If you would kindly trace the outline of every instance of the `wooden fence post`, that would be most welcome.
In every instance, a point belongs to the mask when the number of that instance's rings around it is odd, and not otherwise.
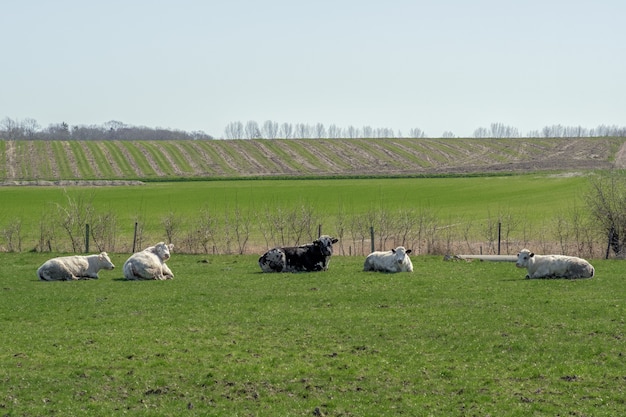
[[[86,224],[85,231],[85,252],[88,253],[89,253],[89,224]]]
[[[132,249],[132,253],[135,253],[136,251],[136,244],[137,236],[138,222],[135,222],[134,229],[134,233]]]

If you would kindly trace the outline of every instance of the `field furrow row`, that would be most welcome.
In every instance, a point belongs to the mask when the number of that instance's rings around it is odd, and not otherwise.
[[[322,175],[411,175],[453,173],[480,173],[509,171],[592,169],[607,169],[612,167],[618,157],[626,152],[618,152],[625,142],[626,138],[490,139],[389,139],[224,140],[186,141],[2,141],[0,149],[0,181],[119,179],[148,179]]]

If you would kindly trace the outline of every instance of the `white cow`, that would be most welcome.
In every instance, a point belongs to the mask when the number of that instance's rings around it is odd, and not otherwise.
[[[578,278],[589,278],[594,276],[595,271],[593,266],[586,260],[576,257],[560,255],[536,255],[527,249],[523,249],[518,253],[516,267],[521,268],[527,268],[527,272],[526,279],[545,278],[567,278],[571,279]]]
[[[408,255],[413,251],[400,246],[387,252],[377,251],[373,252],[368,255],[364,263],[364,271],[397,272],[413,272],[413,265]]]
[[[40,280],[47,281],[56,281],[90,279],[99,279],[98,271],[102,269],[111,270],[115,268],[106,252],[101,252],[100,254],[83,256],[79,255],[53,258],[41,265],[37,271],[37,275]]]
[[[173,273],[165,263],[170,257],[170,251],[174,248],[174,244],[167,244],[160,242],[155,245],[147,248],[130,256],[123,266],[124,275],[127,280],[165,280],[174,278]]]

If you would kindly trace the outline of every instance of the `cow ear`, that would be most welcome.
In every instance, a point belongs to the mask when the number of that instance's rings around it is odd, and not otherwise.
[[[391,249],[391,252],[395,254],[396,252],[396,250],[395,249]]]
[[[332,238],[331,242],[333,243],[333,244],[338,242],[338,239],[336,238]]]
[[[534,257],[535,254],[531,252],[529,256],[532,257]]]
[[[169,250],[171,250],[175,247],[174,246],[173,244],[169,244],[168,246]]]
[[[413,251],[410,249],[408,249],[404,252],[407,254],[411,253]]]

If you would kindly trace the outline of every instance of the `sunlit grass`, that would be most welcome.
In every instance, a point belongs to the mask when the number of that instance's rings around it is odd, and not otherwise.
[[[99,281],[45,283],[36,280],[35,270],[46,258],[45,254],[0,254],[3,276],[3,302],[0,308],[3,351],[0,355],[0,406],[6,415],[110,415],[118,413],[149,415],[262,415],[310,416],[318,411],[330,416],[349,415],[572,415],[619,416],[626,400],[624,381],[624,288],[619,261],[595,261],[596,278],[585,280],[523,280],[523,272],[508,263],[446,262],[434,257],[414,257],[415,274],[383,274],[362,272],[362,257],[335,257],[328,272],[305,274],[261,274],[254,256],[187,256],[175,254],[169,263],[177,278],[164,282],[127,282],[122,280],[123,254],[112,257],[118,269],[102,272]]]

